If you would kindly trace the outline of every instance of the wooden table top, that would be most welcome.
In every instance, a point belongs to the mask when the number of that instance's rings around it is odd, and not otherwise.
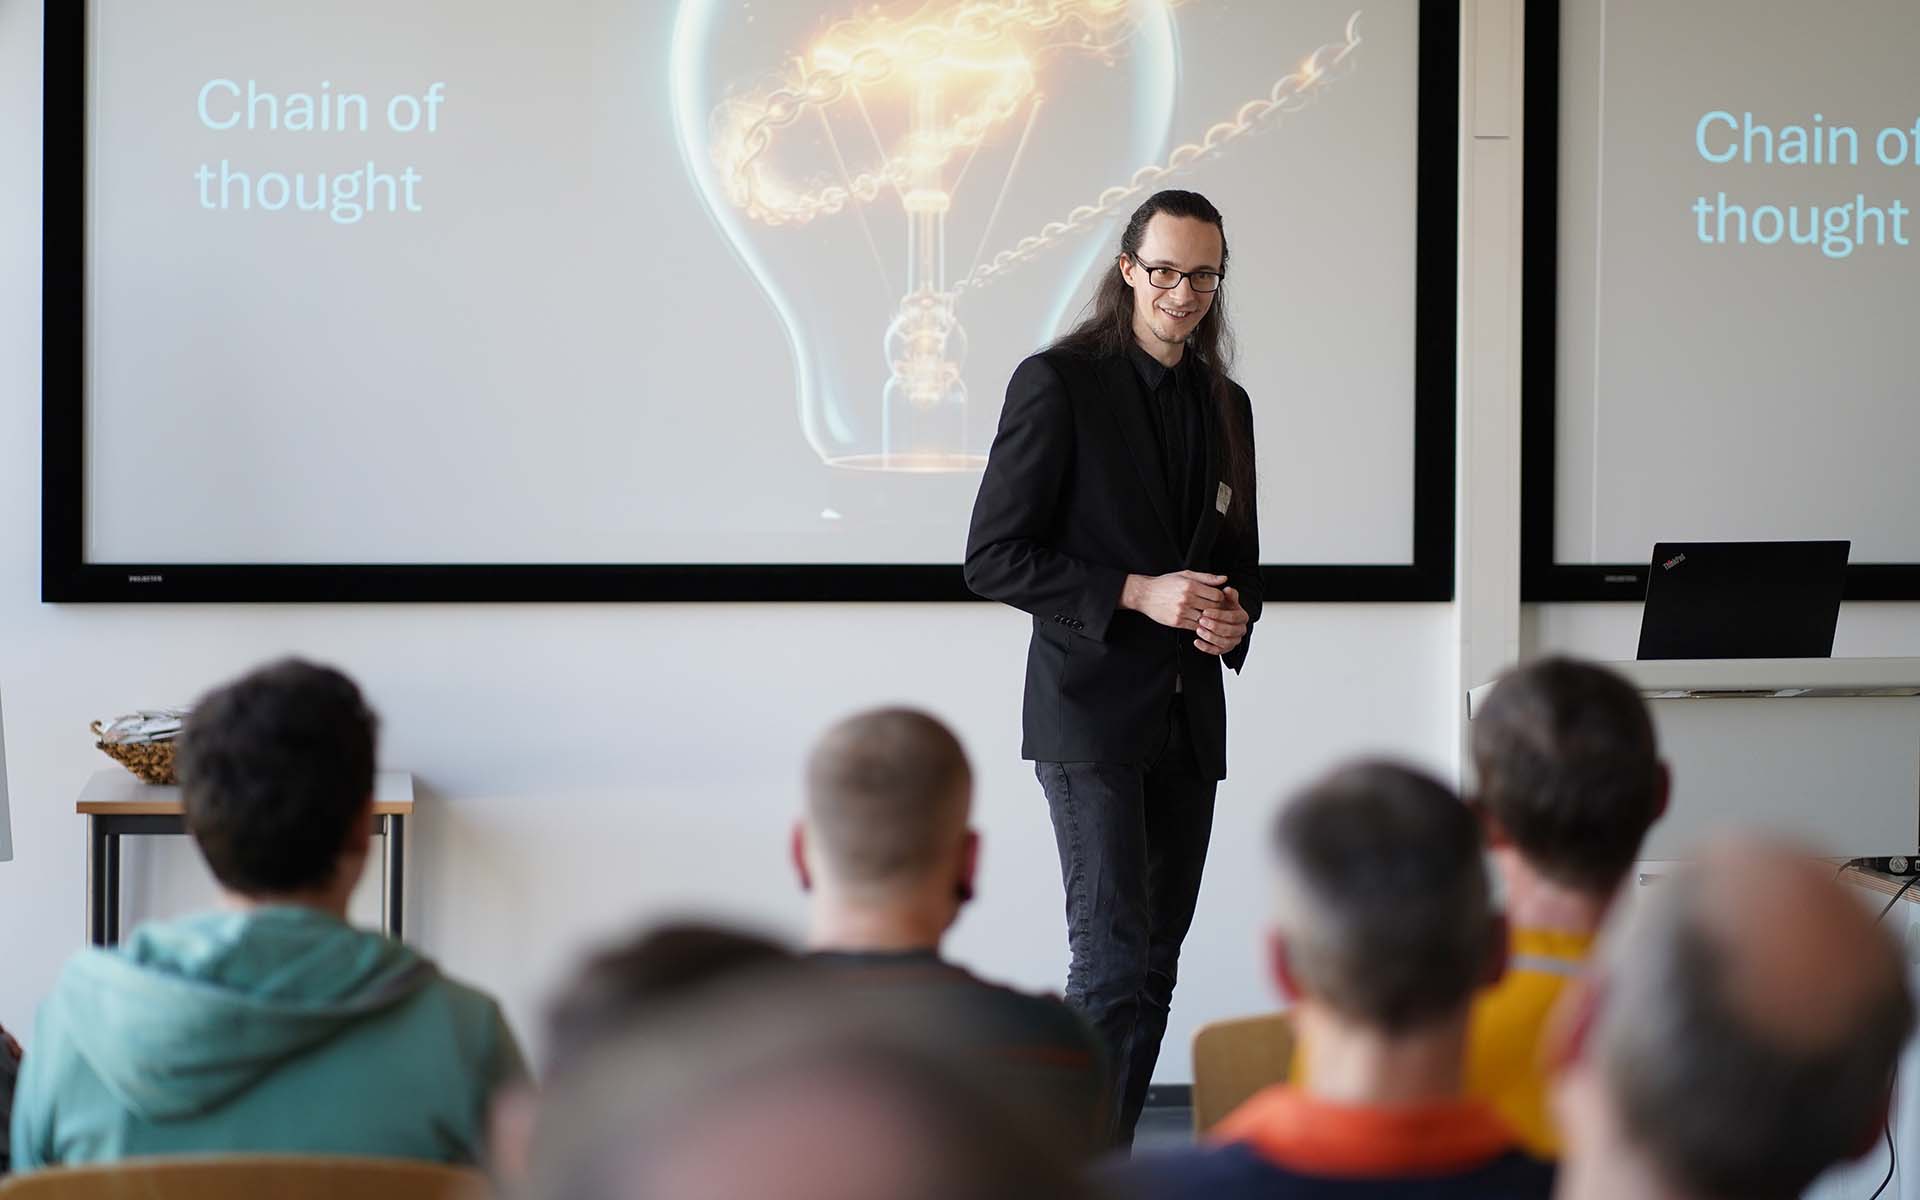
[[[1889,875],[1849,865],[1841,873],[1841,881],[1874,891],[1890,898],[1900,893],[1912,877]],[[1907,887],[1902,898],[1905,902],[1920,903],[1920,882],[1915,882],[1911,887]]]
[[[89,778],[75,806],[76,813],[84,815],[178,815],[182,812],[180,790],[177,786],[144,784],[124,769],[115,767],[99,771]],[[414,810],[413,776],[407,771],[380,771],[375,774],[374,815],[411,816]]]

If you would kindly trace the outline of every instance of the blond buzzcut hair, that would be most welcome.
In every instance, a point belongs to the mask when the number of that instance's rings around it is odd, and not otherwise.
[[[838,722],[821,737],[809,759],[806,778],[806,817],[822,865],[835,881],[848,889],[873,892],[905,891],[920,883],[943,861],[966,828],[971,800],[972,771],[960,741],[945,724],[924,711],[895,707],[864,711]]]

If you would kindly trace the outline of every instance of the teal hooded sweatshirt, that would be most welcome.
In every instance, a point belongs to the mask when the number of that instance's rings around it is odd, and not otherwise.
[[[169,1154],[230,1152],[336,1154],[477,1164],[482,1158],[489,1096],[498,1085],[525,1073],[519,1049],[492,998],[443,977],[433,964],[404,945],[307,907],[267,907],[245,912],[214,912],[142,926],[118,949],[83,951],[69,962],[40,1012],[17,1088],[11,1127],[14,1170]]]

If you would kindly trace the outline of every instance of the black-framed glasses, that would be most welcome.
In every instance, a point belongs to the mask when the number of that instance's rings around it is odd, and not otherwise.
[[[1218,290],[1224,275],[1216,270],[1206,268],[1184,272],[1169,266],[1157,266],[1145,263],[1135,258],[1135,264],[1145,270],[1149,284],[1160,290],[1173,290],[1183,279],[1188,281],[1195,293],[1210,293]]]

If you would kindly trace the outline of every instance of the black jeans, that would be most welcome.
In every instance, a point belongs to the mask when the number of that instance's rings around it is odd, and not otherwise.
[[[1217,781],[1201,774],[1194,761],[1183,702],[1174,698],[1162,746],[1147,764],[1038,762],[1035,769],[1047,798],[1062,865],[1071,960],[1065,998],[1090,1021],[1105,1045],[1114,1078],[1111,1129],[1115,1146],[1130,1147],[1167,1024],[1181,944],[1192,921],[1211,831]]]

